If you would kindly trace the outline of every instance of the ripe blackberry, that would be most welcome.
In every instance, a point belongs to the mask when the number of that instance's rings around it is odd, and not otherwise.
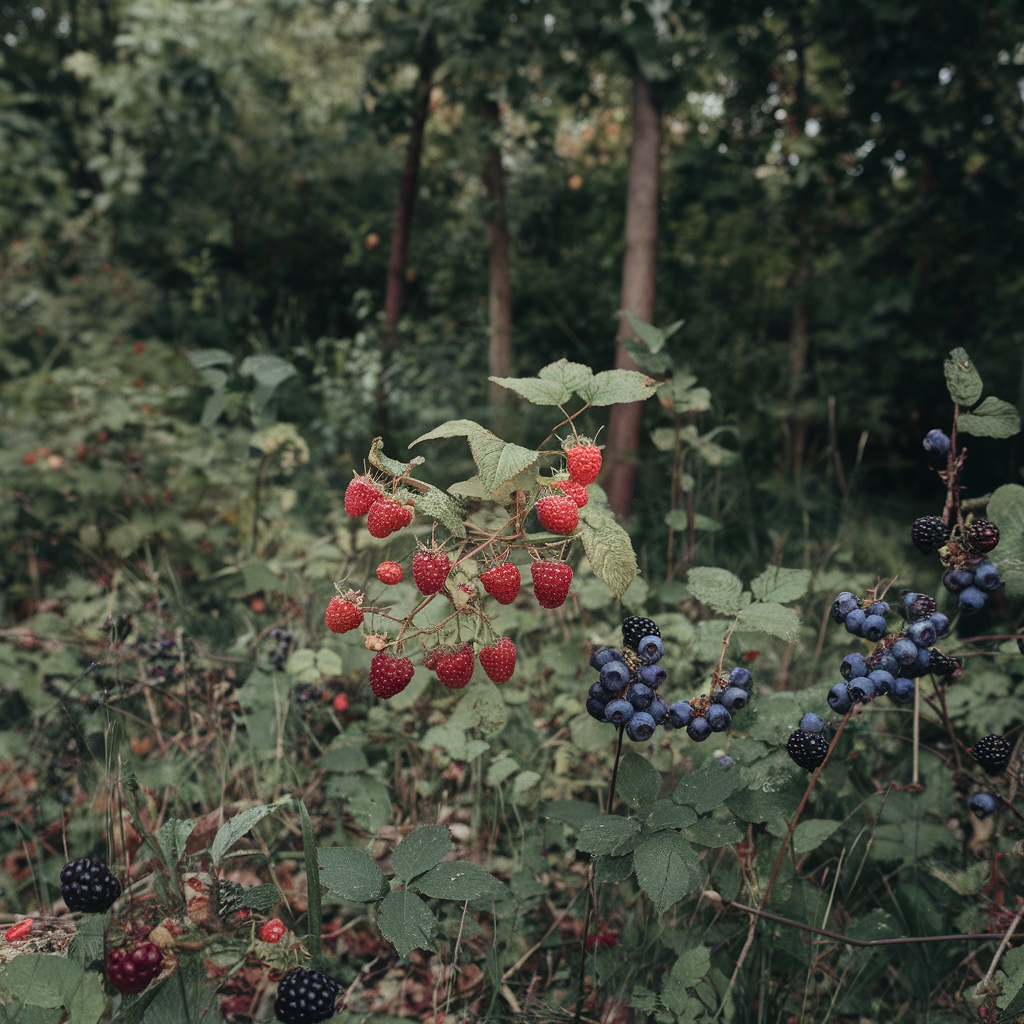
[[[936,551],[946,543],[949,537],[950,531],[942,519],[935,516],[926,516],[918,519],[913,523],[911,531],[911,538],[914,545],[922,554],[930,554]]]
[[[106,913],[121,894],[121,886],[104,862],[91,858],[85,857],[70,862],[64,865],[60,874],[62,896],[69,910],[88,913]]]
[[[998,526],[990,521],[978,519],[972,522],[966,531],[965,539],[968,547],[975,552],[984,554],[994,549],[998,544],[1000,535]]]
[[[815,771],[824,761],[829,748],[829,744],[823,733],[798,729],[791,734],[787,742],[787,751],[792,760],[799,766],[808,771]]]
[[[962,660],[952,657],[946,656],[935,650],[932,649],[929,666],[929,671],[938,676],[947,677],[954,677],[960,675],[962,671]]]
[[[338,983],[317,971],[296,966],[279,981],[275,1005],[275,1016],[284,1024],[316,1024],[330,1019],[335,1014],[335,1003],[340,990]]]
[[[623,645],[637,651],[641,640],[648,636],[661,637],[661,632],[657,624],[650,619],[639,616],[628,616],[623,620],[622,629]]]
[[[999,734],[990,734],[979,740],[970,751],[973,757],[985,771],[989,775],[996,776],[1005,771],[1009,763],[1012,750],[1011,743]]]

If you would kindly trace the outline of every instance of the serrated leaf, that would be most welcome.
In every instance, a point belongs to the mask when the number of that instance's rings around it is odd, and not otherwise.
[[[623,403],[642,402],[654,395],[659,385],[656,381],[639,371],[620,369],[599,372],[586,385],[576,390],[580,397],[591,405],[600,407]]]
[[[967,407],[973,406],[980,398],[983,390],[982,380],[969,355],[963,347],[957,347],[950,352],[944,364],[944,372],[948,390],[953,401],[959,405]]]
[[[655,802],[648,815],[646,825],[653,831],[659,831],[665,829],[682,829],[694,823],[697,819],[697,814],[692,808],[678,804],[669,799],[662,799]]]
[[[165,863],[170,868],[177,864],[184,855],[187,840],[196,826],[192,820],[169,820],[158,829],[154,836]]]
[[[793,834],[793,847],[798,854],[810,852],[817,848],[835,833],[834,832],[842,825],[841,821],[826,819],[810,819],[799,822]]]
[[[798,614],[794,609],[772,602],[751,604],[739,612],[738,620],[742,628],[769,634],[789,643],[797,643],[800,635],[800,622]]]
[[[593,378],[593,372],[589,367],[583,364],[570,362],[563,358],[542,368],[537,375],[542,379],[558,383],[567,390],[571,392],[579,393],[580,389],[586,387]]]
[[[775,602],[785,604],[802,598],[810,585],[811,571],[804,569],[789,569],[770,565],[757,577],[751,581],[751,590],[756,600],[764,602]]]
[[[412,503],[418,513],[431,518],[438,522],[454,537],[461,538],[465,536],[465,527],[463,521],[465,514],[465,509],[461,502],[435,487],[429,486],[426,491],[413,494]]]
[[[591,570],[617,597],[621,597],[629,588],[639,572],[635,555],[629,535],[615,520],[609,511],[598,505],[591,509],[588,503],[581,512],[580,535]]]
[[[267,883],[243,889],[237,898],[236,905],[255,910],[260,913],[265,913],[280,902],[282,898],[281,890],[275,885]]]
[[[640,820],[633,818],[627,818],[617,815],[601,814],[585,822],[577,831],[577,849],[582,852],[594,854],[614,854],[618,855],[627,851],[623,849],[641,830]]]
[[[637,338],[642,342],[651,353],[658,353],[663,347],[667,337],[681,326],[684,321],[678,321],[665,331],[648,323],[631,311],[620,311],[620,315],[624,315]]]
[[[682,834],[689,841],[708,848],[717,848],[741,841],[744,837],[744,833],[736,825],[734,821],[722,822],[708,818],[702,819],[683,829]]]
[[[657,913],[663,913],[686,895],[699,887],[701,880],[697,854],[686,840],[675,831],[661,831],[650,836],[633,851],[634,868],[640,888],[649,896]]]
[[[680,989],[691,988],[707,975],[710,969],[710,950],[704,946],[698,946],[682,953],[674,964],[669,976],[669,986]]]
[[[723,804],[742,784],[741,775],[735,765],[726,767],[722,765],[714,758],[682,777],[672,795],[672,799],[677,803],[693,807],[698,814],[706,813]]]
[[[640,370],[648,374],[666,375],[672,366],[672,357],[664,350],[654,354],[642,344],[629,337],[621,337],[621,343]]]
[[[957,419],[959,432],[978,436],[996,438],[1007,438],[1019,433],[1021,426],[1019,413],[1012,404],[989,395],[974,411],[961,413]]]
[[[593,804],[578,800],[561,800],[550,802],[544,805],[541,812],[543,816],[568,823],[574,831],[578,831],[587,821],[599,815],[601,811]]]
[[[366,903],[381,899],[388,891],[388,885],[378,864],[365,852],[352,847],[326,847],[317,849],[321,883],[329,889],[324,898],[333,901],[361,902]]]
[[[253,377],[259,384],[272,389],[298,373],[294,365],[278,356],[270,354],[247,356],[239,368],[240,375]]]
[[[631,810],[639,810],[653,804],[656,799],[662,781],[660,773],[652,766],[648,759],[632,751],[627,751],[620,762],[616,793]]]
[[[594,881],[598,884],[618,884],[633,875],[633,858],[631,852],[620,856],[601,855],[596,858],[594,870]]]
[[[422,898],[408,890],[389,892],[379,906],[377,912],[377,924],[385,938],[395,946],[400,956],[404,958],[415,948],[433,950],[437,922]]]
[[[220,862],[231,846],[260,821],[273,811],[279,805],[262,805],[245,810],[233,816],[220,827],[210,847],[210,854],[214,867],[219,866]]]
[[[700,602],[723,614],[734,614],[744,606],[742,581],[729,571],[715,567],[697,567],[689,570],[687,581],[691,594]]]
[[[479,865],[470,862],[457,860],[440,863],[416,879],[415,886],[428,897],[460,901],[488,898],[499,899],[507,895],[507,887],[498,879]]]
[[[425,461],[423,457],[417,457],[407,462],[403,462],[389,458],[383,454],[383,438],[377,437],[372,441],[367,460],[372,466],[393,477],[408,476],[411,470]]]
[[[193,367],[198,371],[221,365],[230,365],[234,360],[234,356],[225,350],[217,349],[195,349],[186,352],[186,357]]]
[[[492,382],[515,393],[533,404],[544,406],[559,406],[565,404],[572,396],[572,392],[557,381],[538,378],[505,378],[492,376],[487,379]]]
[[[404,881],[409,881],[438,864],[452,849],[451,835],[447,826],[439,825],[423,825],[411,832],[392,852],[392,867],[398,877]]]

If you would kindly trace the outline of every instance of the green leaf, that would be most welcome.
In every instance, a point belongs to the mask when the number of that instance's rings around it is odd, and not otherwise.
[[[1019,413],[1013,405],[1000,399],[989,396],[972,412],[961,413],[958,418],[958,428],[960,432],[977,436],[996,438],[1008,438],[1020,432],[1021,426]]]
[[[620,856],[601,855],[595,859],[594,880],[596,884],[618,884],[633,875],[633,858],[631,852]]]
[[[486,772],[485,781],[488,786],[498,786],[519,770],[521,766],[517,760],[506,752],[505,752],[490,764]]]
[[[1018,1020],[1021,1014],[1024,1014],[1024,947],[1008,949],[1000,962],[1000,969],[996,972],[995,977],[999,984],[999,994],[997,998],[997,1006],[1003,1013],[999,1016],[1000,1021]]]
[[[672,795],[673,800],[677,803],[693,807],[699,815],[714,809],[723,804],[729,796],[741,786],[741,775],[735,765],[726,767],[721,764],[713,758],[684,776],[677,785]]]
[[[257,383],[268,388],[275,388],[298,372],[295,366],[278,356],[270,354],[247,356],[239,368],[239,373],[244,376],[252,376]]]
[[[538,378],[505,378],[490,376],[489,381],[514,392],[521,397],[533,404],[544,406],[559,406],[565,404],[572,396],[572,392],[557,381]]]
[[[663,799],[655,802],[648,815],[647,825],[653,832],[665,829],[682,829],[694,823],[697,819],[697,814],[692,808],[677,804],[671,800]]]
[[[316,659],[316,665],[318,672],[327,677],[337,677],[341,675],[343,671],[343,664],[341,658],[332,649],[324,647],[317,652]]]
[[[187,840],[196,826],[192,820],[169,820],[163,824],[154,836],[165,864],[171,869],[179,862],[184,855]]]
[[[392,852],[392,867],[398,877],[407,882],[438,864],[452,849],[451,835],[447,826],[439,825],[423,825],[414,830]]]
[[[842,825],[841,821],[826,819],[812,819],[800,821],[793,833],[793,843],[795,851],[800,854],[810,852],[816,849],[829,838]]]
[[[577,393],[588,386],[593,377],[593,371],[586,365],[570,362],[563,358],[542,368],[538,374],[541,379],[559,384],[568,391]]]
[[[368,761],[359,743],[350,742],[329,748],[317,760],[318,765],[323,771],[347,774],[355,773],[365,770],[368,766]]]
[[[766,633],[792,644],[798,643],[800,633],[800,618],[794,609],[772,602],[751,604],[739,612],[738,619],[740,626],[744,629]]]
[[[744,837],[744,833],[731,821],[723,822],[705,818],[682,830],[684,837],[690,841],[704,847],[717,848],[741,841]]]
[[[210,854],[214,867],[219,866],[220,862],[231,846],[278,806],[277,804],[254,806],[233,816],[220,827],[210,847]]]
[[[465,536],[465,527],[463,523],[465,508],[461,502],[435,487],[431,486],[423,493],[414,493],[412,500],[413,506],[420,515],[428,516],[439,523],[454,537],[461,538]]]
[[[224,350],[218,349],[194,349],[186,352],[186,357],[196,370],[201,370],[220,365],[230,365],[234,360],[232,354]]]
[[[642,344],[629,337],[621,337],[621,343],[640,370],[648,374],[666,375],[672,367],[672,358],[665,350],[654,354]]]
[[[687,581],[691,594],[700,602],[723,614],[733,615],[744,606],[742,581],[728,570],[714,567],[698,567],[689,570]]]
[[[430,950],[434,948],[434,938],[436,931],[436,921],[422,898],[408,890],[389,892],[379,906],[377,912],[377,924],[385,938],[395,946],[400,956],[404,958],[415,948]]]
[[[756,600],[763,602],[788,603],[802,598],[810,585],[811,571],[804,569],[789,569],[770,565],[757,577],[751,581],[751,590]]]
[[[1008,484],[995,489],[987,506],[986,517],[998,526],[1000,533],[1000,544],[989,556],[996,565],[1003,580],[1007,597],[1012,600],[1024,599],[1024,562],[1020,559],[1024,549],[1024,487],[1014,484]]]
[[[983,390],[983,383],[968,353],[960,346],[950,352],[944,364],[944,371],[948,390],[953,401],[959,405],[967,407],[973,406],[980,398]]]
[[[629,535],[615,520],[613,516],[605,507],[587,504],[581,511],[580,535],[591,570],[617,597],[621,597],[629,588],[639,572],[635,555]]]
[[[681,327],[684,321],[678,321],[665,330],[659,329],[648,323],[631,311],[620,311],[620,315],[624,315],[637,338],[642,342],[651,353],[658,353],[663,347],[668,336],[669,336]]]
[[[565,822],[576,832],[589,820],[597,816],[601,813],[595,804],[577,800],[559,800],[550,802],[544,805],[541,814],[546,817]]]
[[[386,457],[383,453],[383,438],[377,437],[372,441],[367,460],[372,466],[393,477],[408,476],[413,469],[425,461],[423,457],[417,457],[407,462],[403,462]]]
[[[587,820],[577,831],[576,848],[582,852],[594,854],[620,854],[628,851],[624,849],[641,830],[640,820],[633,818],[626,818],[618,815],[602,814]]]
[[[307,943],[313,966],[319,969],[322,959],[322,885],[320,880],[315,833],[305,802],[299,799],[298,804],[300,823],[303,838],[304,856],[307,884]]]
[[[321,882],[329,890],[324,897],[333,902],[344,901],[362,903],[375,902],[387,894],[389,887],[378,864],[365,852],[352,847],[324,847],[317,850]]]
[[[649,896],[657,913],[663,913],[686,895],[699,887],[701,879],[697,855],[689,843],[675,831],[661,831],[650,836],[633,851],[634,868],[640,888]]]
[[[234,905],[255,910],[264,914],[281,901],[282,895],[278,887],[273,884],[268,883],[242,889],[238,895]]]
[[[670,973],[668,983],[670,987],[682,989],[695,987],[698,982],[708,974],[710,969],[710,950],[704,946],[699,946],[685,951],[679,956]]]
[[[523,802],[527,793],[541,782],[541,775],[534,771],[528,770],[520,773],[515,779],[513,783],[511,795],[513,802],[519,803]]]
[[[508,894],[506,886],[481,866],[467,861],[446,861],[436,866],[416,879],[414,884],[420,891],[429,897],[461,901],[478,899],[486,897],[496,899],[502,898]]]
[[[639,810],[653,804],[656,799],[662,781],[660,773],[652,766],[649,760],[633,751],[627,751],[621,761],[617,778],[617,794],[631,810]]]
[[[588,383],[577,391],[581,398],[589,404],[595,406],[605,406],[622,403],[642,402],[654,395],[659,386],[657,382],[639,371],[620,369],[614,369],[596,374]]]

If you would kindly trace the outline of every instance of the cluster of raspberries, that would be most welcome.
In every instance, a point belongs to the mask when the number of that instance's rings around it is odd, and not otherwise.
[[[586,703],[587,712],[596,720],[625,728],[626,735],[633,741],[649,741],[659,724],[669,728],[685,728],[691,739],[700,743],[714,732],[723,732],[732,722],[732,713],[746,707],[752,683],[750,673],[746,668],[735,667],[727,678],[713,680],[710,694],[702,695],[690,701],[677,701],[670,706],[656,693],[668,675],[658,663],[664,655],[664,646],[659,628],[653,620],[638,616],[628,616],[622,626],[623,648],[599,647],[592,654],[589,665],[600,672],[599,679],[590,686]]]

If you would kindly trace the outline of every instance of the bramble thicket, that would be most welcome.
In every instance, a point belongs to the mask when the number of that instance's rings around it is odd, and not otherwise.
[[[206,0],[77,0],[66,8],[15,4],[0,8],[0,543],[0,1024],[469,1021],[823,1024],[1024,1020],[1024,518],[1021,287],[1024,19],[1013,5],[653,3],[538,0],[216,4]]]

